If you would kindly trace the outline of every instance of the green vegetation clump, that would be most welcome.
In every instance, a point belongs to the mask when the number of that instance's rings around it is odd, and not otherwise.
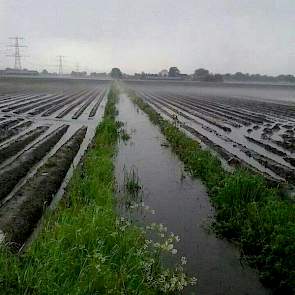
[[[203,150],[196,141],[190,138],[171,123],[166,120],[149,105],[140,98],[131,94],[133,100],[143,111],[147,113],[151,121],[158,126],[166,137],[174,151],[184,163],[192,175],[201,178],[207,186],[212,201],[216,209],[216,228],[218,232],[229,239],[239,243],[244,258],[253,266],[257,267],[260,271],[262,281],[280,294],[294,294],[295,290],[295,205],[293,201],[282,198],[277,189],[269,188],[264,178],[244,169],[237,169],[233,174],[224,170],[219,159],[207,150]]]
[[[128,141],[131,137],[128,133],[123,127],[120,131],[121,138],[124,142]]]
[[[18,255],[11,253],[8,245],[0,245],[0,293],[5,295],[12,294],[47,294],[154,294],[176,292],[183,289],[189,283],[195,283],[195,278],[190,279],[184,274],[181,265],[173,270],[163,268],[160,262],[160,255],[163,250],[176,251],[173,247],[173,238],[169,237],[160,244],[146,239],[145,229],[133,225],[127,218],[117,217],[114,198],[115,184],[113,159],[116,153],[116,149],[119,136],[119,124],[115,121],[117,96],[116,89],[112,88],[109,95],[103,119],[97,130],[94,140],[84,159],[83,164],[76,169],[70,183],[69,188],[64,198],[55,211],[48,211],[44,219],[41,232],[28,248],[26,252]],[[159,230],[164,230],[162,225]]]
[[[124,176],[124,181],[125,189],[128,194],[134,195],[138,195],[138,194],[142,188],[142,186],[140,183],[140,181],[137,172],[133,169],[131,169],[129,173],[127,171]]]

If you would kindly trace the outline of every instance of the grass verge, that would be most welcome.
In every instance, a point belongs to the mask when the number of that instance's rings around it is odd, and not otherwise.
[[[144,230],[133,225],[124,218],[118,218],[115,209],[114,186],[115,182],[113,161],[116,151],[120,125],[115,119],[117,113],[116,106],[117,94],[115,88],[111,88],[103,119],[97,130],[92,146],[87,152],[83,162],[75,171],[69,185],[68,191],[56,210],[47,212],[42,225],[42,231],[25,253],[17,255],[13,254],[7,245],[0,245],[0,294],[78,294],[158,294],[163,292],[168,293],[172,291],[181,290],[189,281],[180,268],[173,271],[162,268],[160,261],[160,252],[158,248],[152,246],[152,242],[146,240]]]
[[[203,150],[196,141],[190,138],[173,124],[166,120],[148,104],[136,95],[131,94],[132,101],[148,115],[152,123],[158,126],[169,142],[172,149],[179,157],[193,176],[201,178],[207,186],[212,202],[216,209],[216,231],[227,238],[238,242],[243,255],[251,265],[257,267],[260,271],[260,279],[268,286],[274,289],[275,294],[294,294],[295,290],[295,206],[294,202],[282,198],[277,189],[269,188],[263,177],[255,175],[248,170],[238,169],[233,173],[226,172],[223,168],[219,159],[207,150]]]

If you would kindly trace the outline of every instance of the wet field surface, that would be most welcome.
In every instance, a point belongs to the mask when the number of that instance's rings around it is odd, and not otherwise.
[[[152,125],[146,115],[133,105],[127,96],[121,95],[119,106],[119,120],[126,123],[125,127],[131,136],[130,141],[120,143],[116,164],[116,173],[119,189],[123,190],[125,174],[134,169],[138,175],[140,182],[143,187],[142,201],[156,211],[154,215],[140,210],[133,213],[133,217],[144,224],[149,224],[153,222],[162,223],[172,232],[180,236],[180,241],[176,246],[178,259],[182,256],[187,257],[188,262],[185,269],[190,275],[198,277],[198,285],[192,289],[187,289],[185,294],[219,295],[260,294],[271,294],[268,290],[263,288],[258,279],[258,275],[240,261],[238,250],[226,241],[217,238],[208,228],[214,214],[214,210],[209,201],[205,186],[199,180],[190,178],[185,172],[182,164],[166,145],[165,141],[158,128]],[[123,203],[120,210],[126,214]]]
[[[287,181],[294,185],[295,181],[295,86],[247,85],[221,85],[216,84],[209,86],[201,83],[153,82],[134,81],[125,83],[131,89],[135,90],[137,94],[152,106],[166,118],[177,121],[182,128],[191,135],[204,143],[216,152],[231,165],[241,165],[248,166],[275,181]]]
[[[109,82],[105,81],[39,81],[11,80],[0,81],[0,183],[1,187],[0,196],[0,230],[5,236],[6,240],[14,244],[16,249],[20,248],[31,233],[41,216],[44,208],[50,204],[54,196],[64,184],[64,179],[68,179],[72,164],[77,164],[92,138],[102,115],[102,109],[105,103],[104,99],[109,87]]]

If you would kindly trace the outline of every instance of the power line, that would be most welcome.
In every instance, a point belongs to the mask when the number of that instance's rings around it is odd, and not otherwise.
[[[63,63],[65,56],[59,55],[58,57],[57,55],[58,61],[58,73],[61,77],[63,74]]]
[[[20,48],[25,47],[27,46],[23,45],[20,45],[20,42],[25,39],[21,37],[16,36],[18,37],[10,37],[9,39],[14,41],[14,44],[10,45],[7,46],[10,47],[14,48],[14,54],[12,55],[8,55],[6,56],[13,57],[14,57],[14,69],[17,70],[21,70],[22,68],[21,58],[23,57],[20,53]]]

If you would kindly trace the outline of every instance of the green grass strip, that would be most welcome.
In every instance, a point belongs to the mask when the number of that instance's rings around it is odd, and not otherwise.
[[[295,290],[295,205],[292,201],[283,199],[279,194],[278,190],[269,188],[263,177],[244,169],[238,169],[233,173],[226,172],[223,168],[219,159],[209,151],[201,148],[197,142],[189,137],[170,122],[166,120],[148,104],[136,95],[131,94],[132,99],[149,117],[152,123],[158,126],[169,142],[172,149],[179,157],[193,176],[201,178],[207,186],[212,201],[216,209],[216,228],[219,233],[226,237],[239,243],[241,251],[251,265],[257,267],[260,271],[261,280],[280,294],[294,294]]]
[[[114,189],[115,185],[113,160],[116,153],[119,124],[114,120],[117,112],[115,105],[117,97],[116,91],[112,88],[109,95],[103,119],[97,130],[92,147],[88,151],[82,165],[76,169],[72,178],[67,192],[63,200],[55,211],[48,211],[44,219],[41,233],[24,254],[15,255],[5,246],[0,246],[0,294],[71,294],[159,294],[160,284],[156,279],[159,275],[160,268],[158,257],[147,249],[145,236],[140,229],[127,222],[118,218],[115,211]]]

